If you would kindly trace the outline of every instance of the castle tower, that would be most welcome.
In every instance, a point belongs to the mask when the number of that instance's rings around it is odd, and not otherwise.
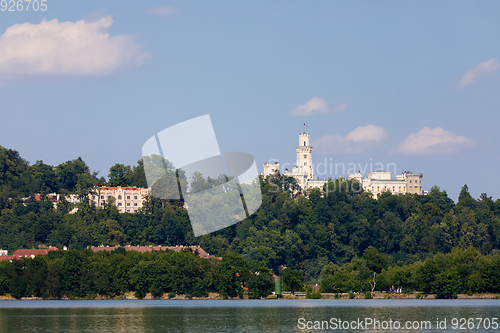
[[[279,162],[273,162],[275,163],[268,162],[263,164],[264,174],[263,172],[263,176],[265,179],[268,175],[273,174],[277,171],[279,172],[280,168]]]
[[[299,172],[307,175],[307,179],[314,179],[313,167],[312,162],[312,155],[313,147],[309,146],[309,134],[305,132],[299,134],[299,146],[296,147],[297,157],[297,161],[296,166]]]

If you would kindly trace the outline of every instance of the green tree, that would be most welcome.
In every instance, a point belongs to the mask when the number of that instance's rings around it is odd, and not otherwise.
[[[221,263],[217,267],[217,282],[218,288],[224,297],[234,297],[242,295],[244,286],[247,284],[250,274],[249,266],[245,259],[240,254],[234,253],[228,253],[222,257]]]
[[[289,268],[287,268],[283,270],[283,277],[282,281],[283,281],[284,288],[289,290],[292,294],[296,291],[300,291],[302,290],[304,285],[303,272],[300,270],[293,270]]]
[[[255,299],[260,298],[264,298],[268,296],[273,290],[275,285],[272,272],[261,262],[257,263],[254,263],[253,275],[250,276],[249,290],[251,298]]]
[[[387,257],[380,253],[378,250],[373,247],[368,247],[370,248],[366,249],[362,257],[366,262],[367,267],[371,270],[379,274],[384,269],[388,266],[388,262]]]

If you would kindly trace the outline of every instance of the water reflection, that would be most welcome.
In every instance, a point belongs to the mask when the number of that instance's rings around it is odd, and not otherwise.
[[[53,301],[33,303],[27,301],[15,303],[11,301],[0,302],[0,332],[313,332],[332,332],[332,329],[314,330],[300,329],[299,318],[304,318],[302,322],[309,322],[311,327],[316,321],[330,323],[333,317],[336,321],[364,321],[364,318],[373,318],[379,321],[400,321],[403,326],[406,321],[414,322],[429,321],[433,324],[431,329],[413,331],[436,331],[436,320],[447,319],[447,329],[438,331],[443,332],[452,332],[451,318],[487,318],[500,317],[500,301],[390,301],[381,301],[313,300],[301,301],[295,300],[274,302],[262,301],[183,301],[179,302],[161,301],[148,302],[126,301],[119,302],[99,301],[63,302]],[[370,332],[386,332],[386,329],[367,327],[363,331]],[[343,332],[361,331],[354,329],[342,329]],[[482,327],[473,331],[487,331]]]

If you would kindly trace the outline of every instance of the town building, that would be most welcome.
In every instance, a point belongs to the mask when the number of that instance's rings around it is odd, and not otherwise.
[[[129,245],[122,247],[127,251],[135,251],[143,253],[148,252],[157,251],[155,252],[164,251],[174,251],[178,252],[187,250],[192,252],[198,254],[199,257],[206,259],[214,258],[219,260],[223,259],[220,257],[216,257],[208,253],[199,246],[185,246],[181,245],[177,246],[134,246]],[[91,246],[93,247],[89,247],[93,252],[106,251],[113,251],[121,247],[119,246],[103,246],[95,247]]]
[[[48,248],[42,249],[19,249],[15,251],[13,255],[7,255],[7,251],[1,252],[0,255],[0,261],[6,260],[13,261],[11,260],[16,260],[24,258],[29,258],[33,259],[37,255],[46,255],[51,251],[57,251],[58,249],[57,247],[49,246]]]
[[[127,187],[108,187],[104,186],[102,187],[96,188],[95,192],[91,195],[91,200],[96,206],[101,207],[108,201],[115,205],[120,213],[135,213],[143,207],[144,200],[149,193],[149,188]],[[79,196],[75,194],[71,194],[64,196],[66,202],[77,205],[80,201]],[[46,195],[53,203],[56,210],[61,198],[60,194],[53,193]],[[33,198],[37,201],[40,201],[40,194],[35,194]],[[79,210],[75,207],[69,213],[73,213]]]
[[[98,192],[92,196],[92,200],[98,207],[102,207],[110,199],[117,208],[119,212],[123,213],[127,212],[132,213],[138,212],[139,209],[142,208],[144,200],[149,193],[149,190],[146,188],[130,187],[99,187]]]
[[[211,255],[204,250],[199,246],[185,246],[181,245],[175,246],[134,246],[128,245],[122,247],[127,251],[136,251],[142,253],[156,251],[156,252],[163,251],[190,251],[197,254],[200,257],[206,259],[214,258],[220,260],[223,258]],[[48,248],[42,249],[19,249],[15,251],[13,255],[7,255],[7,250],[0,250],[0,261],[7,260],[11,260],[9,261],[25,258],[33,258],[37,255],[47,255],[51,251],[57,251],[58,247],[49,246]],[[114,251],[122,246],[109,246],[89,247],[93,252],[106,251]],[[63,250],[68,250],[65,246]]]

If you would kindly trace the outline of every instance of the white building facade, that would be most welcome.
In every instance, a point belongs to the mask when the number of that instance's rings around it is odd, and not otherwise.
[[[292,168],[292,172],[285,168],[283,175],[294,178],[303,190],[314,188],[322,188],[326,181],[327,180],[314,180],[314,174],[312,156],[313,147],[309,145],[310,134],[305,132],[299,134],[299,144],[296,148],[296,165]],[[264,178],[280,170],[280,165],[278,161],[274,163],[264,163],[263,166],[264,171],[263,176]]]
[[[123,213],[127,212],[132,213],[138,212],[139,209],[142,208],[144,200],[149,193],[149,190],[146,188],[130,187],[99,187],[98,193],[92,196],[92,200],[98,207],[102,207],[109,199],[113,198],[114,205],[117,206],[119,212]]]
[[[127,187],[109,187],[103,186],[95,189],[94,194],[90,194],[90,199],[96,206],[101,207],[111,198],[113,203],[118,209],[119,213],[136,213],[139,209],[143,207],[143,203],[149,193],[149,188]],[[76,194],[69,194],[64,196],[65,201],[75,205],[79,203],[81,198]],[[46,196],[53,202],[55,210],[57,206],[61,198],[60,194],[53,193]],[[75,206],[69,213],[74,213],[79,210]],[[35,194],[35,200],[40,201],[40,194]]]
[[[404,172],[400,175],[396,175],[396,179],[391,179],[391,172],[377,171],[379,172],[369,172],[366,178],[363,178],[362,174],[358,173],[349,175],[349,179],[354,179],[361,183],[362,187],[365,192],[370,192],[375,199],[378,198],[381,193],[385,192],[389,192],[392,194],[405,194],[407,193],[423,195],[424,194],[422,182],[423,174],[419,173]]]
[[[360,183],[364,191],[372,194],[373,198],[377,199],[381,193],[386,192],[393,194],[407,194],[405,193],[424,195],[422,181],[423,177],[423,173],[414,173],[406,171],[399,175],[396,175],[396,179],[392,179],[391,172],[385,171],[368,172],[366,179],[361,173],[350,174],[349,179],[355,179]],[[304,132],[299,134],[299,144],[296,148],[296,164],[290,172],[287,168],[283,171],[283,175],[294,178],[303,190],[318,188],[322,189],[327,180],[314,180],[314,173],[312,159],[312,155],[313,147],[309,145],[310,134]],[[273,163],[263,163],[263,178],[280,171],[280,165],[278,161]]]

